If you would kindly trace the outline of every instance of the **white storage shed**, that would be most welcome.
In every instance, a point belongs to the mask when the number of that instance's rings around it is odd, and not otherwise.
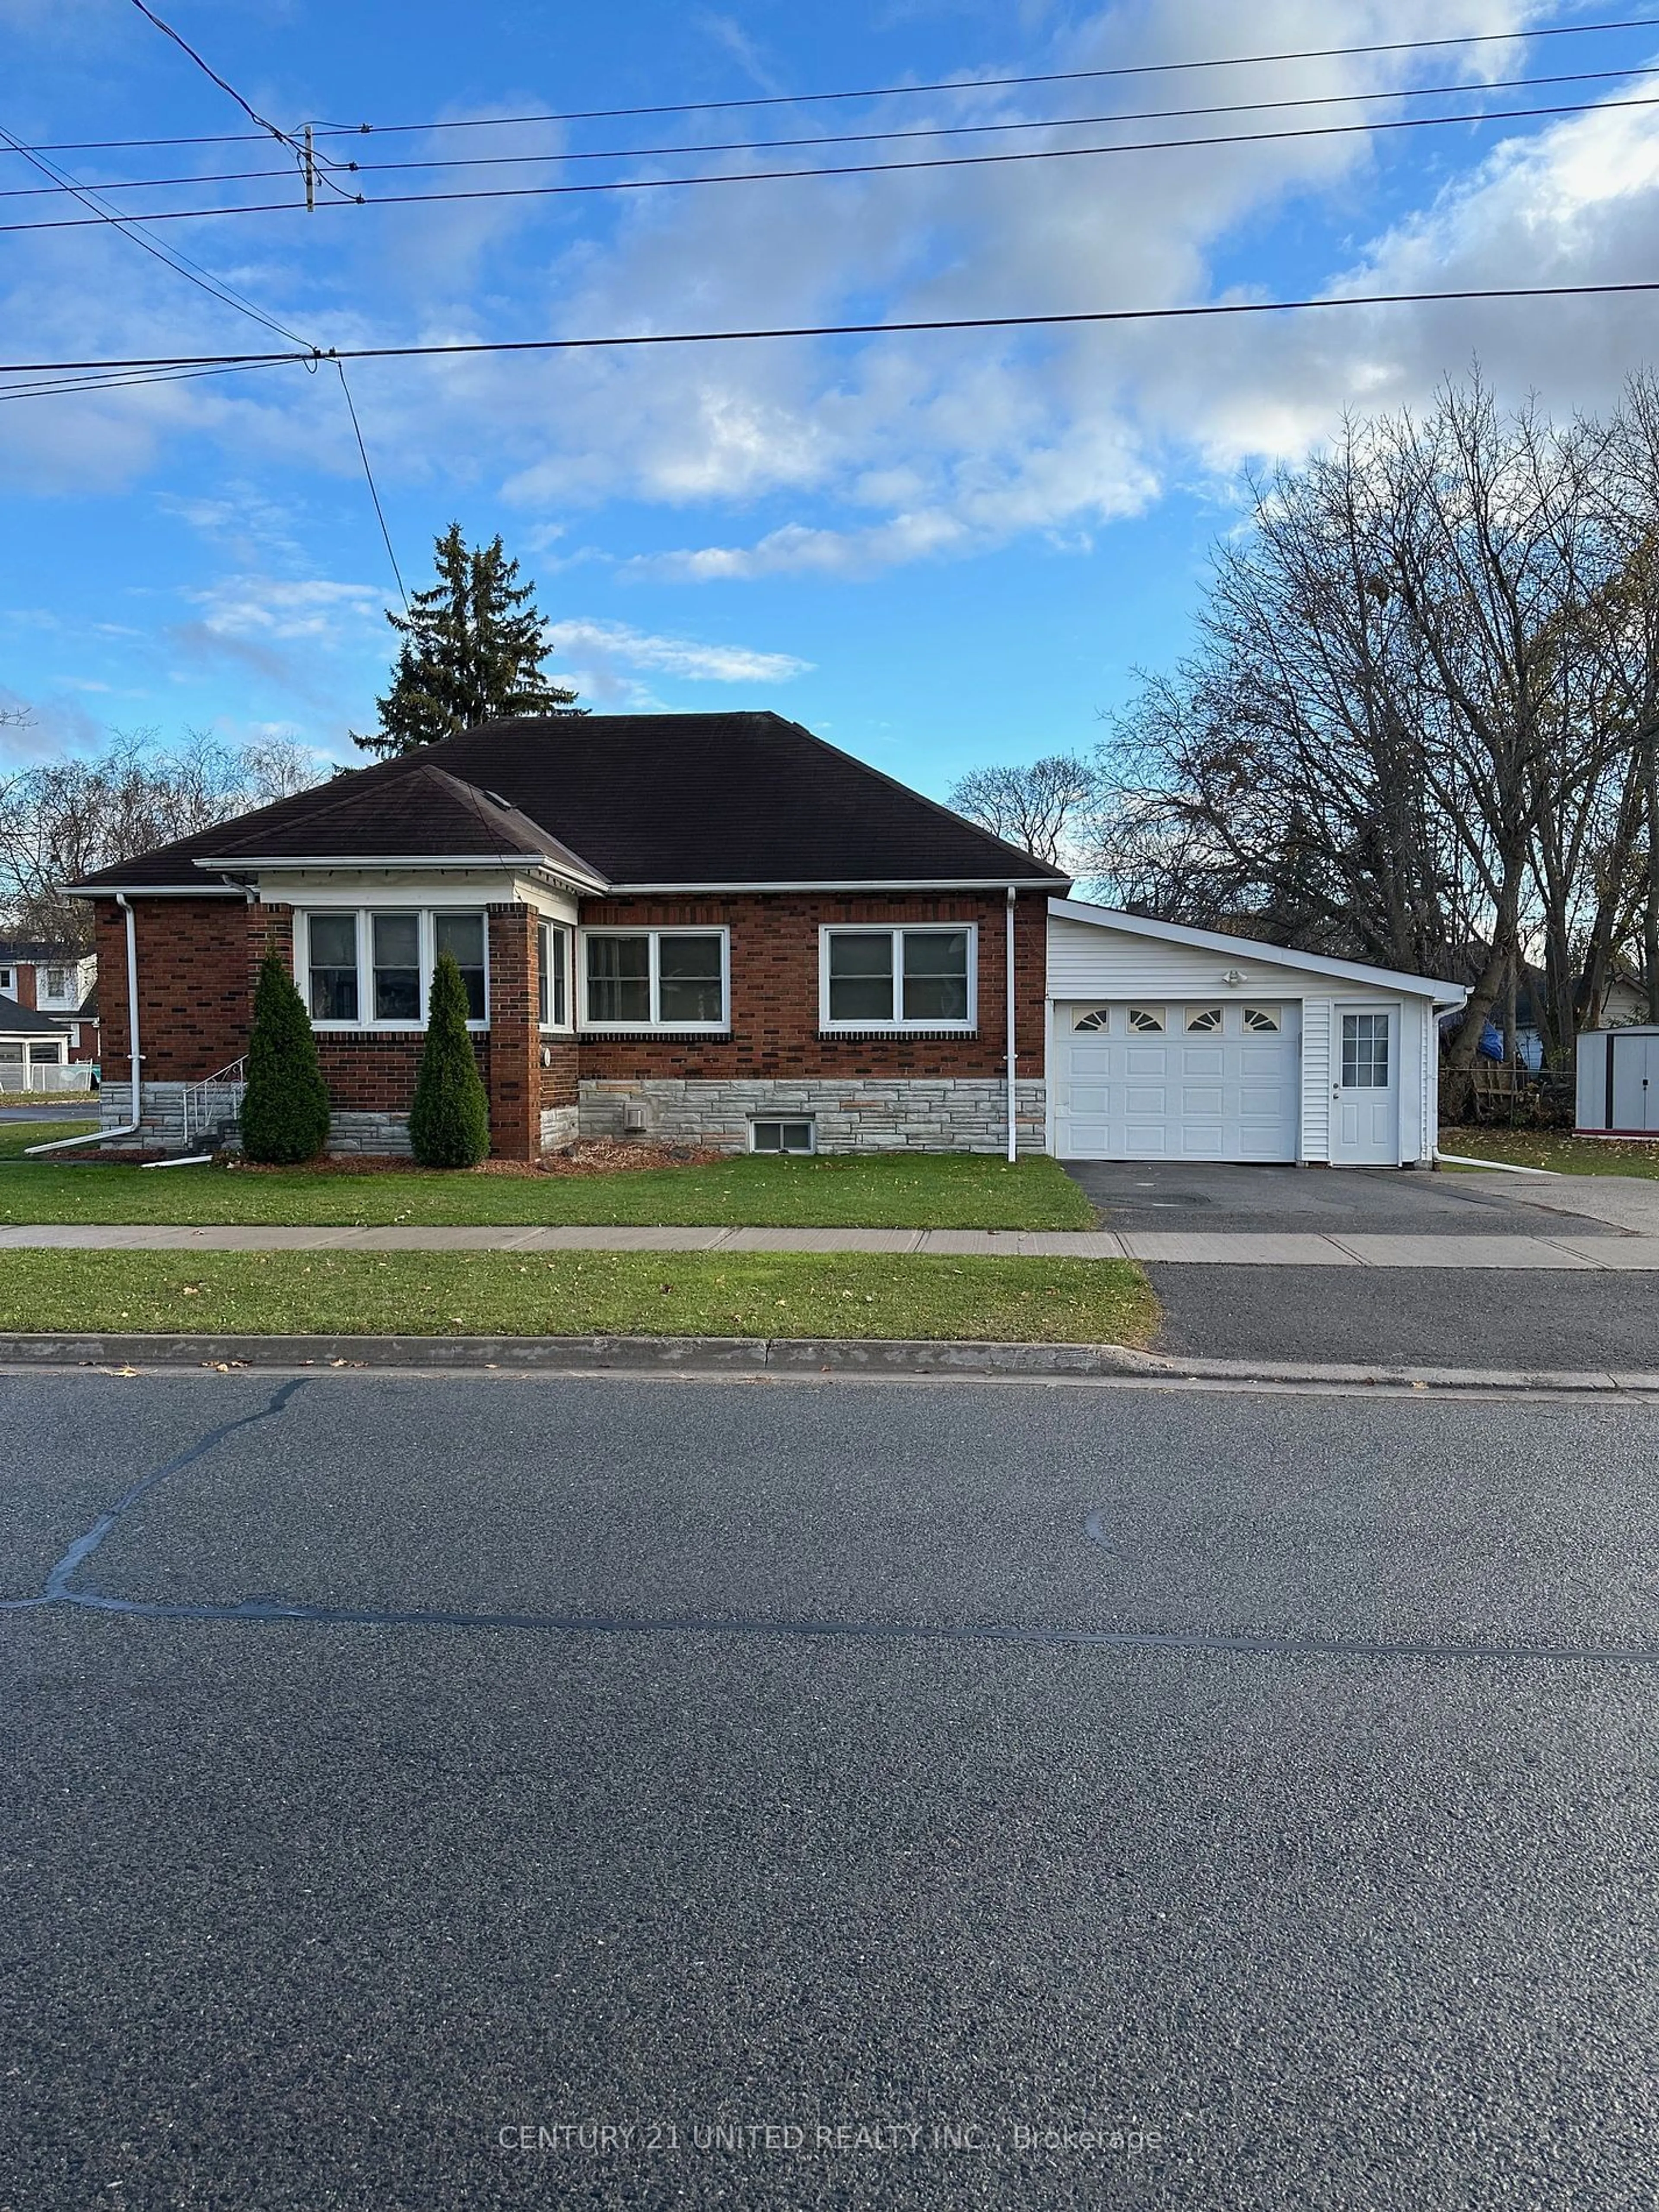
[[[1060,1158],[1401,1166],[1431,1161],[1438,1134],[1438,1014],[1465,1003],[1463,987],[1138,916],[1071,899],[1049,902],[1048,967],[1048,1148]]]
[[[1659,1136],[1659,1027],[1642,1024],[1581,1033],[1577,1041],[1576,1127],[1580,1133],[1626,1136]]]

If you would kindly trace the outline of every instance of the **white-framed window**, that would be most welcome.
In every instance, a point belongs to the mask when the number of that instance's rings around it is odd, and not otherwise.
[[[820,932],[820,1027],[830,1031],[972,1030],[976,1018],[977,930],[975,924],[898,927],[824,926]]]
[[[62,964],[47,964],[37,969],[38,988],[38,1003],[43,1006],[67,1006],[76,1002],[76,969]]]
[[[1281,1010],[1276,1007],[1246,1006],[1243,1014],[1245,1030],[1257,1034],[1278,1033],[1282,1028]]]
[[[1188,1007],[1186,1013],[1186,1028],[1188,1033],[1212,1033],[1220,1031],[1223,1026],[1223,1010],[1218,1006],[1205,1007]]]
[[[538,1000],[539,1027],[567,1031],[572,1027],[570,991],[570,929],[562,924],[544,921],[539,926]]]
[[[729,1024],[729,933],[725,927],[668,927],[645,929],[597,929],[582,931],[582,1026],[586,1029],[628,1033],[662,1030],[690,1033],[723,1032]]]
[[[0,966],[0,995],[15,998],[17,987],[15,969],[9,966]]]
[[[1164,1009],[1142,1006],[1131,1006],[1127,1015],[1128,1026],[1132,1031],[1141,1034],[1161,1034],[1166,1030]]]
[[[750,1150],[757,1154],[809,1155],[816,1152],[816,1122],[811,1117],[757,1117],[750,1122]]]
[[[295,965],[313,1024],[319,1030],[417,1030],[424,1028],[434,969],[439,955],[448,951],[456,960],[467,995],[469,1027],[481,1029],[488,1025],[488,932],[483,911],[377,907],[371,908],[315,908],[295,915]]]

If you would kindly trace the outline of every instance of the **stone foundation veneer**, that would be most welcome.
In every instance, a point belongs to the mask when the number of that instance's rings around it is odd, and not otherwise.
[[[200,1087],[167,1081],[143,1085],[143,1119],[139,1132],[115,1139],[109,1148],[118,1151],[185,1152],[185,1098],[187,1091],[196,1093]],[[386,1112],[342,1110],[331,1113],[328,1149],[330,1154],[410,1156],[407,1115]],[[130,1119],[130,1084],[106,1084],[100,1096],[100,1127],[118,1129]],[[240,1097],[240,1087],[224,1086],[206,1095],[206,1109],[216,1123],[234,1119]],[[190,1132],[189,1148],[197,1149],[204,1140],[199,1121]],[[226,1139],[226,1149],[235,1151],[240,1146],[234,1127]],[[200,1112],[203,1101],[192,1098],[192,1112]]]
[[[654,1078],[631,1081],[582,1080],[579,1103],[540,1110],[539,1140],[544,1152],[586,1138],[623,1138],[624,1108],[629,1101],[643,1101],[647,1109],[646,1141],[716,1146],[736,1152],[750,1148],[749,1122],[757,1116],[811,1117],[816,1121],[818,1148],[827,1153],[874,1152],[908,1149],[998,1153],[1006,1149],[1006,1085],[984,1079],[898,1079],[703,1081]],[[328,1152],[334,1154],[409,1157],[407,1115],[384,1111],[337,1110],[331,1116]],[[114,1149],[185,1152],[185,1084],[145,1083],[143,1131],[115,1141]],[[1018,1089],[1018,1146],[1022,1154],[1046,1149],[1045,1085],[1022,1079]],[[110,1083],[100,1093],[102,1127],[117,1128],[129,1119],[129,1085]],[[232,1115],[240,1098],[229,1089],[210,1101],[210,1110]],[[190,1149],[203,1142],[199,1126],[190,1133]]]
[[[755,1117],[811,1117],[816,1122],[818,1149],[829,1154],[909,1150],[1002,1152],[1006,1147],[1006,1085],[1002,1080],[978,1079],[817,1079],[703,1081],[688,1079],[583,1080],[580,1086],[580,1133],[584,1138],[623,1136],[624,1107],[630,1100],[645,1103],[647,1116],[647,1140],[719,1146],[736,1152],[750,1148],[749,1122]],[[1046,1085],[1042,1080],[1021,1080],[1017,1091],[1017,1145],[1022,1153],[1046,1150]]]

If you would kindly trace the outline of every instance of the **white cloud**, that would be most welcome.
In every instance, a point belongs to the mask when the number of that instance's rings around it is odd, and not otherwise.
[[[659,704],[647,685],[625,672],[646,671],[689,682],[755,685],[785,683],[807,672],[812,664],[790,655],[737,646],[711,645],[677,637],[647,634],[616,622],[577,618],[548,625],[544,636],[562,670],[574,678],[584,696],[639,706]]]
[[[1595,404],[1650,348],[1646,303],[1337,310],[1297,318],[458,360],[353,372],[366,432],[387,494],[420,483],[519,507],[532,551],[550,549],[576,509],[630,501],[687,515],[682,546],[622,563],[621,573],[689,581],[856,576],[902,562],[962,557],[1026,534],[1071,545],[1154,504],[1170,481],[1306,450],[1340,415],[1417,399],[1479,352],[1503,390],[1535,384],[1553,404]],[[424,338],[733,327],[1176,304],[1214,297],[1228,258],[1299,206],[1349,224],[1346,267],[1298,280],[1353,291],[1644,275],[1659,205],[1659,111],[1607,111],[1510,141],[1468,167],[1492,137],[1425,135],[1421,204],[1386,228],[1368,208],[1374,149],[1364,136],[1093,160],[623,196],[614,201],[492,203],[434,227],[422,210],[311,234],[273,225],[236,278],[299,326],[340,342],[396,331]],[[290,373],[0,410],[0,478],[37,489],[130,483],[193,435],[234,452],[232,483],[178,509],[246,572],[287,565],[283,514],[243,506],[239,482],[261,463],[352,478],[359,468],[338,392]],[[70,245],[29,240],[0,308],[43,349],[76,355],[223,340],[218,313],[117,240],[76,235]],[[1020,64],[1060,70],[1152,62],[1240,46],[1237,0],[1143,0],[1070,21],[1052,9],[1046,46],[1013,40]],[[265,652],[343,638],[382,605],[369,586],[250,585],[238,575],[204,599],[204,636]],[[1350,0],[1340,28],[1346,42],[1498,32],[1544,18],[1542,0]],[[1376,56],[1253,69],[1248,98],[1343,93],[1405,84],[1422,58]],[[1246,43],[1264,51],[1333,43],[1329,0],[1257,0]],[[1006,120],[1055,112],[1052,87],[1038,98],[979,89],[914,101],[915,120]],[[588,625],[579,645],[598,681],[720,680],[624,653],[622,626]],[[1434,81],[1518,71],[1528,50],[1498,45],[1432,56]],[[1238,73],[1194,74],[1133,104],[1180,106],[1240,97]],[[1093,88],[1083,110],[1114,105],[1113,88]]]
[[[338,647],[370,619],[380,617],[386,605],[385,594],[373,586],[321,579],[286,580],[234,575],[188,596],[205,609],[201,626],[215,636],[225,638],[261,638]]]

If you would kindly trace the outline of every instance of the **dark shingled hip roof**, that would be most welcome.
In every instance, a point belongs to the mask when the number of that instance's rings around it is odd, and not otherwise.
[[[78,1017],[68,1014],[52,1016],[20,1004],[0,994],[0,1037],[64,1037],[70,1023]]]
[[[1068,878],[772,713],[729,714],[549,717],[489,724],[331,782],[87,878],[87,889],[216,887],[226,872],[255,873],[261,860],[498,860],[572,867],[611,884],[726,884],[1042,881],[1062,886]]]

